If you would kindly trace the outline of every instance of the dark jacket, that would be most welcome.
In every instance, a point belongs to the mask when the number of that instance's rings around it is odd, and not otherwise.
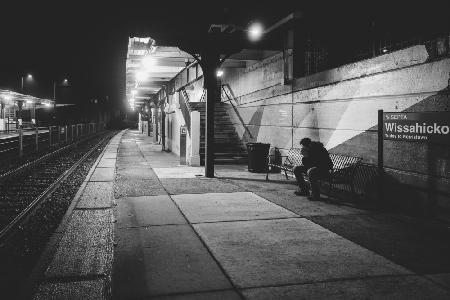
[[[302,160],[303,165],[307,168],[316,167],[324,171],[328,171],[333,168],[333,164],[331,160],[328,152],[325,148],[322,143],[318,142],[311,142],[310,148],[303,148],[302,153],[304,156]]]

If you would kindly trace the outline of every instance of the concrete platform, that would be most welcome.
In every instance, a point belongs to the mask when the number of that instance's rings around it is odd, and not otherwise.
[[[265,174],[250,173],[245,166],[216,166],[214,178],[202,178],[203,169],[179,165],[179,158],[172,154],[161,151],[161,146],[153,143],[152,138],[134,131],[127,131],[113,139],[88,176],[58,233],[61,237],[36,289],[35,299],[111,299],[359,299],[450,299],[450,266],[446,252],[450,235],[447,231],[425,226],[418,230],[413,220],[396,215],[365,210],[356,203],[350,205],[325,198],[317,203],[292,194],[296,188],[294,180],[287,181],[282,174],[270,174],[270,181],[265,181]],[[416,252],[412,256],[408,249]],[[429,245],[434,249],[425,249]]]

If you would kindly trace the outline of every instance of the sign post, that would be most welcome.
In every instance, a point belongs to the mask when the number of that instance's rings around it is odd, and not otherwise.
[[[384,154],[383,149],[384,151],[383,134],[383,110],[378,110],[378,159],[377,163],[378,175],[378,188],[377,192],[378,196],[378,200],[381,204],[383,200],[384,198],[383,192],[384,178]]]

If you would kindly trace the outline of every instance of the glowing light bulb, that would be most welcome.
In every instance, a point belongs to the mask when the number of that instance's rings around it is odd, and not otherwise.
[[[259,23],[255,22],[250,25],[248,29],[248,34],[250,41],[257,41],[262,37],[263,33],[264,30],[262,25]]]

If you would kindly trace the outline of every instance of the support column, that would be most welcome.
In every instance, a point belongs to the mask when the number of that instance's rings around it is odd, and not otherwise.
[[[0,104],[0,131],[6,129],[5,126],[5,104],[6,103],[2,102]]]
[[[142,115],[140,111],[138,114],[138,131],[142,133],[143,133],[142,119]]]
[[[23,102],[24,101],[20,100],[18,102],[17,100],[18,108],[18,114],[17,119],[16,128],[19,128],[22,124],[22,112]]]
[[[191,119],[190,131],[190,148],[191,146],[190,153],[191,156],[189,160],[191,165],[192,166],[200,166],[200,112],[196,111],[192,111],[190,119]]]
[[[161,137],[162,151],[165,151],[165,142],[166,132],[166,128],[165,124],[166,120],[164,108],[165,107],[161,106]]]
[[[36,117],[36,104],[34,101],[31,106],[30,117],[31,115],[31,121],[33,125],[37,126]]]
[[[151,108],[151,121],[152,125],[153,139],[152,139],[154,143],[157,143],[157,112],[156,108]],[[150,114],[149,115],[150,117]],[[149,123],[150,125],[150,122]]]
[[[205,166],[205,176],[208,178],[214,178],[214,127],[215,105],[219,94],[217,88],[218,80],[217,82],[216,72],[220,62],[220,57],[218,51],[210,50],[202,56],[202,65],[204,77],[204,82],[207,91],[206,108],[206,133]]]

